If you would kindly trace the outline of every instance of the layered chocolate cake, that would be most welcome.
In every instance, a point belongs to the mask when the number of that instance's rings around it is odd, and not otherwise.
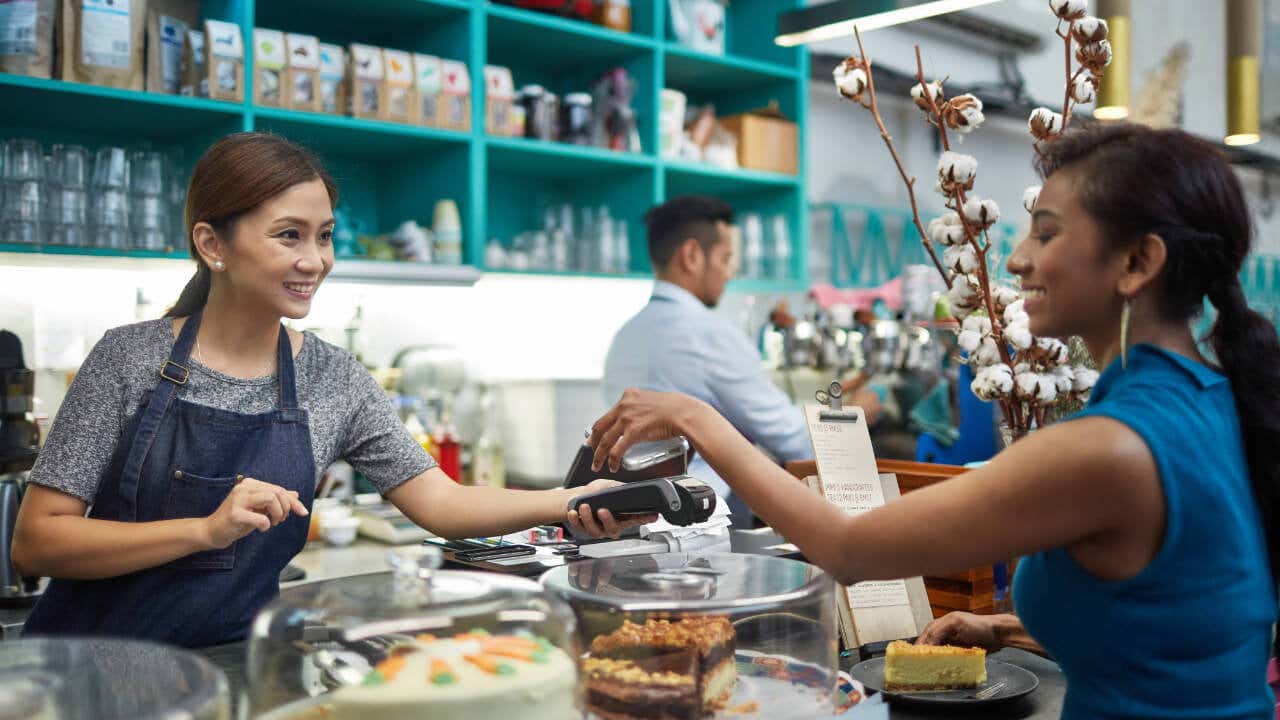
[[[586,678],[588,709],[606,720],[681,720],[701,718],[725,707],[736,685],[734,629],[726,616],[705,616],[675,620],[651,619],[640,625],[627,621],[617,631],[594,638],[583,667]]]

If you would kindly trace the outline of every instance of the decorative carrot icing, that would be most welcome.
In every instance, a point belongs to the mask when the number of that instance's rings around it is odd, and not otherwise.
[[[464,659],[483,671],[497,675],[506,675],[515,673],[515,668],[509,664],[500,662],[496,658],[486,655],[473,655],[464,655]]]
[[[429,676],[430,682],[437,685],[446,685],[456,683],[456,678],[447,662],[439,658],[432,658],[430,663]]]
[[[403,654],[395,654],[390,656],[378,664],[375,668],[387,681],[393,681],[398,674],[404,669],[406,662],[405,658]]]

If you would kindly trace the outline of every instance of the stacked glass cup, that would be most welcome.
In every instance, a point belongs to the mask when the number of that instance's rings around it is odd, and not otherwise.
[[[54,145],[49,159],[46,186],[48,198],[46,241],[49,245],[80,246],[86,244],[86,229],[88,197],[87,186],[89,171],[89,154],[86,148],[75,145]]]
[[[3,203],[0,214],[0,242],[28,244],[37,244],[42,241],[41,226],[44,158],[40,144],[34,140],[16,139],[5,143],[3,149]]]
[[[130,231],[133,242],[130,248],[155,251],[166,251],[172,230],[169,220],[169,204],[164,181],[166,163],[163,154],[153,151],[140,151],[133,154],[130,161]]]
[[[129,164],[125,149],[116,147],[103,147],[98,150],[95,157],[92,179],[93,194],[90,209],[90,223],[93,234],[92,246],[115,249],[125,249],[130,247],[129,236],[129,203],[128,198]]]

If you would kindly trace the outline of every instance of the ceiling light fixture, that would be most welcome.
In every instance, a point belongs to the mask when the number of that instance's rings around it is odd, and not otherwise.
[[[835,0],[835,1],[786,12],[779,15],[776,45],[791,47],[826,40],[851,37],[855,26],[863,32],[994,3],[1000,0]]]
[[[1100,82],[1093,116],[1100,120],[1121,120],[1129,117],[1130,87],[1130,0],[1098,0],[1097,16],[1108,23],[1107,37],[1112,49],[1112,59]]]

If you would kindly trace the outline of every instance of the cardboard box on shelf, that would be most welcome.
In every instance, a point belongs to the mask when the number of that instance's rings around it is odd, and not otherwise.
[[[327,113],[340,115],[347,112],[348,108],[347,94],[349,89],[347,80],[348,64],[345,51],[341,46],[321,43],[319,47],[319,78],[320,86],[319,97],[320,111]]]
[[[284,33],[280,31],[260,28],[255,28],[253,49],[254,83],[253,92],[255,105],[270,107],[282,107],[288,55]]]
[[[350,67],[348,73],[349,82],[348,99],[348,114],[354,117],[374,119],[379,119],[386,100],[386,92],[382,53],[380,48],[372,46],[352,43],[349,48]]]
[[[208,83],[208,98],[240,102],[244,100],[244,67],[245,53],[244,42],[240,26],[234,23],[206,19],[204,26],[205,30],[205,70]]]
[[[469,70],[466,64],[458,61],[446,60],[442,62],[443,84],[443,99],[439,104],[440,118],[437,123],[438,127],[460,130],[470,130],[471,124],[470,82]]]
[[[170,94],[179,94],[183,77],[183,59],[189,31],[199,26],[200,7],[199,0],[149,0],[147,13],[145,86],[147,91]]]
[[[286,35],[287,67],[285,75],[284,101],[286,106],[292,109],[311,111],[321,111],[321,89],[319,73],[320,63],[320,50],[318,38],[308,35],[290,33]]]
[[[415,103],[412,98],[414,87],[413,61],[410,53],[398,50],[383,49],[383,62],[386,90],[386,101],[383,105],[381,117],[385,120],[404,123],[410,121]]]
[[[443,87],[442,61],[438,57],[416,53],[413,57],[415,82],[415,101],[411,121],[417,124],[433,126],[439,122],[440,116],[439,106]]]
[[[488,65],[484,69],[486,107],[486,119],[485,130],[489,135],[504,136],[511,134],[511,115],[515,96],[514,85],[511,71],[507,67]]]
[[[798,171],[799,130],[795,123],[786,119],[774,103],[768,107],[738,115],[721,118],[718,123],[737,136],[738,161],[741,167],[751,169],[796,175]]]

